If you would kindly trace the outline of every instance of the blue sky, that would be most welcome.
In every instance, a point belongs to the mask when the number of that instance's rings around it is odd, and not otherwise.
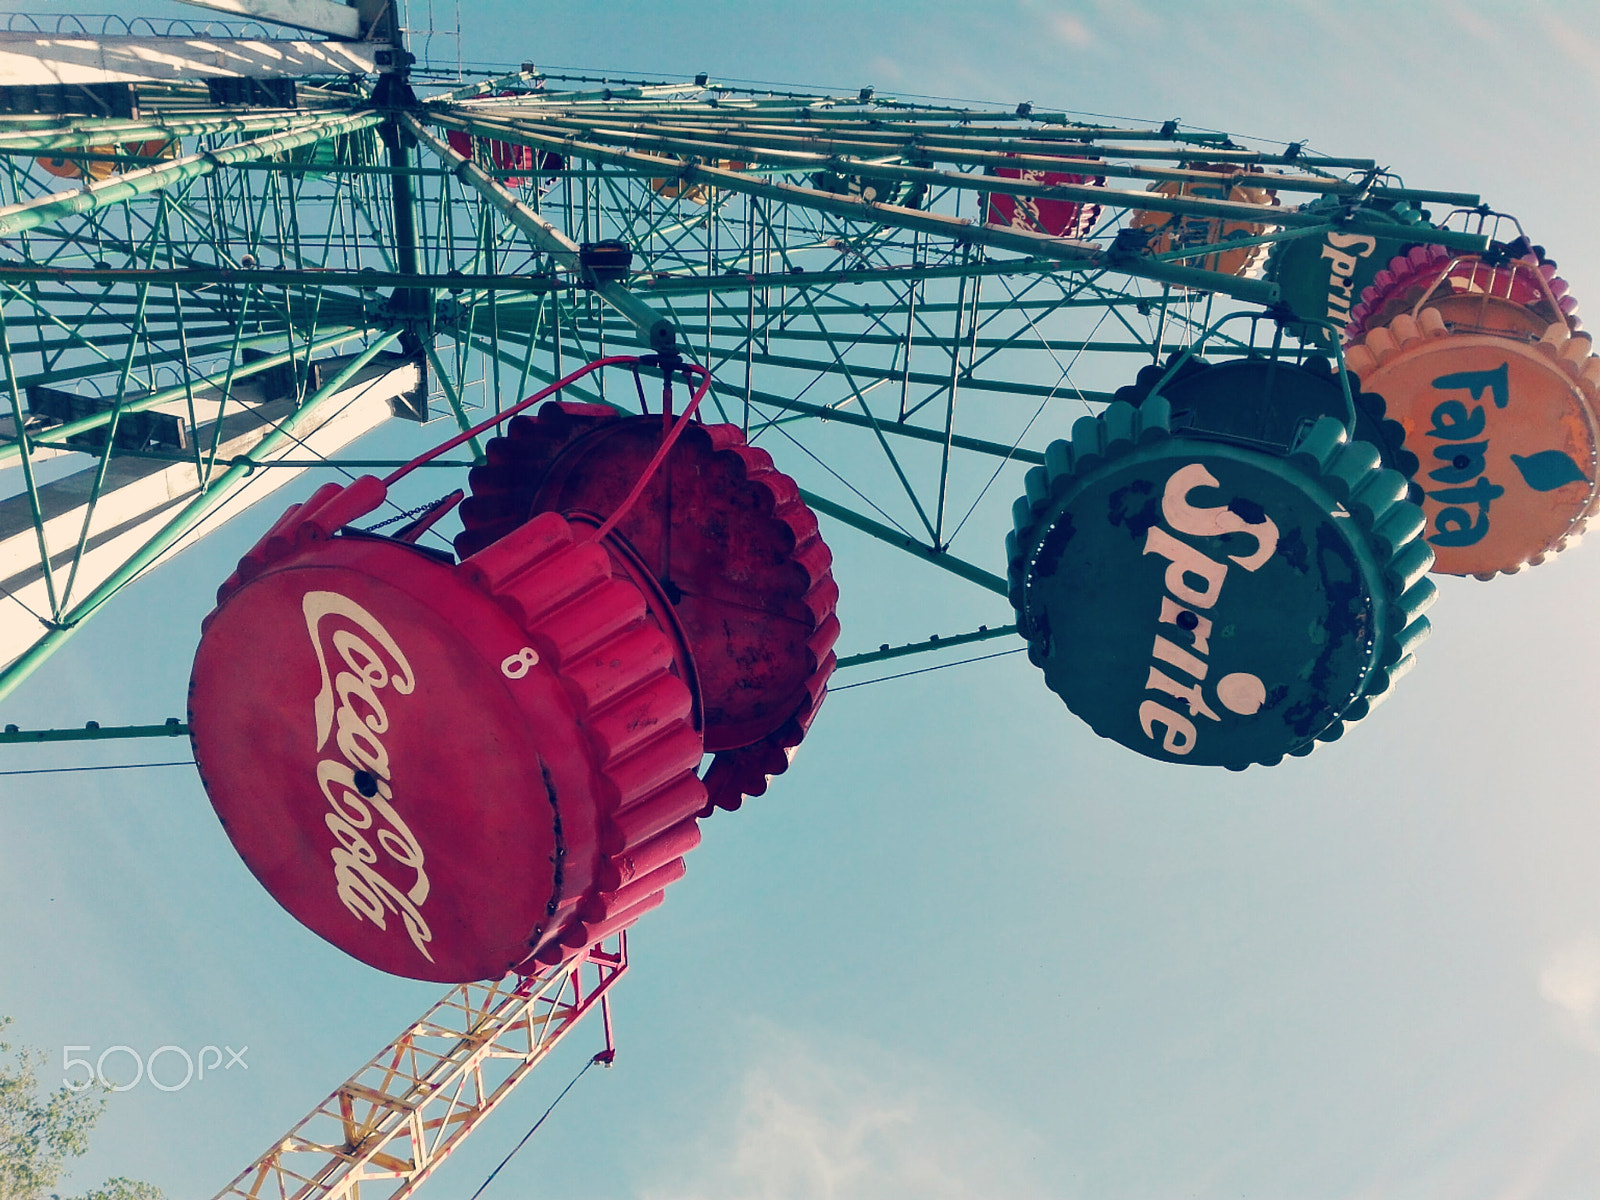
[[[1595,803],[1600,549],[1581,545],[1547,566],[1490,584],[1445,579],[1418,667],[1370,722],[1306,760],[1242,774],[1163,767],[1101,741],[1067,714],[1020,655],[833,695],[788,776],[739,813],[713,818],[689,873],[634,937],[635,966],[617,996],[618,1066],[588,1075],[486,1196],[579,1194],[615,1198],[962,1197],[1556,1198],[1587,1192],[1600,1171],[1600,806]],[[465,59],[858,87],[1184,122],[1379,159],[1417,185],[1480,191],[1548,247],[1579,299],[1600,306],[1600,241],[1593,210],[1600,16],[1570,5],[464,3]],[[61,1045],[248,1045],[248,1065],[171,1095],[143,1087],[115,1098],[74,1186],[122,1173],[152,1179],[174,1197],[209,1195],[425,1007],[438,989],[379,976],[305,934],[255,885],[228,847],[192,772],[173,770],[0,779],[0,1008],[58,1063]],[[4,719],[26,724],[145,721],[181,714],[189,659],[216,584],[282,505],[274,500],[138,584],[7,703]],[[1005,606],[833,528],[846,651],[1009,620]],[[435,1197],[468,1197],[595,1047],[582,1031],[429,1186]],[[9,753],[6,766],[52,765],[48,750]],[[454,5],[434,0],[435,26],[454,25]]]

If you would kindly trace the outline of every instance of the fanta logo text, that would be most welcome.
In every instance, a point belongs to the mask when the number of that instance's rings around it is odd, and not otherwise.
[[[1328,319],[1347,325],[1354,300],[1354,273],[1359,260],[1372,254],[1377,245],[1377,240],[1371,236],[1329,232],[1320,257],[1329,261],[1330,270],[1327,312]]]
[[[1489,440],[1483,437],[1487,415],[1481,403],[1469,409],[1464,401],[1452,399],[1442,401],[1432,409],[1427,436],[1445,443],[1433,449],[1432,458],[1445,464],[1427,473],[1429,479],[1449,486],[1425,493],[1442,506],[1433,516],[1434,531],[1426,540],[1442,547],[1466,547],[1480,542],[1490,529],[1490,503],[1504,495],[1505,489],[1492,483],[1485,473]],[[1507,363],[1492,370],[1454,373],[1433,379],[1432,388],[1443,391],[1466,390],[1475,402],[1488,390],[1497,409],[1505,409],[1509,402]]]
[[[1155,554],[1168,561],[1164,579],[1167,595],[1162,597],[1158,623],[1186,633],[1187,648],[1158,630],[1150,654],[1157,664],[1150,667],[1145,688],[1185,702],[1186,714],[1157,699],[1143,700],[1137,713],[1145,735],[1155,741],[1157,725],[1162,728],[1162,748],[1173,755],[1190,754],[1199,736],[1192,717],[1221,721],[1202,693],[1209,670],[1209,641],[1214,623],[1199,610],[1211,610],[1217,602],[1230,569],[1156,524],[1148,530],[1143,554]],[[1196,538],[1244,532],[1256,539],[1254,552],[1229,556],[1229,562],[1253,573],[1275,555],[1280,532],[1258,507],[1249,521],[1235,509],[1256,507],[1236,502],[1232,506],[1196,507],[1187,502],[1189,493],[1199,487],[1219,488],[1218,480],[1200,463],[1192,463],[1176,471],[1167,482],[1162,499],[1161,514],[1174,531]],[[1241,715],[1254,715],[1265,701],[1265,686],[1256,675],[1232,672],[1215,683],[1215,698],[1224,708]],[[1188,684],[1166,673],[1169,667],[1195,681]]]
[[[389,719],[380,694],[387,687],[399,696],[413,693],[416,680],[407,659],[391,635],[369,612],[343,594],[314,590],[304,595],[302,610],[321,673],[321,687],[313,706],[318,751],[336,750],[322,757],[316,767],[317,784],[331,809],[324,819],[338,844],[331,852],[338,898],[352,914],[385,930],[387,913],[398,912],[415,947],[430,961],[431,932],[419,909],[430,892],[423,852],[407,825],[392,806],[390,757],[379,736],[389,730]],[[412,874],[409,886],[402,889],[378,870],[380,847],[391,863]],[[330,646],[337,660],[330,671]],[[377,848],[366,837],[372,832]]]

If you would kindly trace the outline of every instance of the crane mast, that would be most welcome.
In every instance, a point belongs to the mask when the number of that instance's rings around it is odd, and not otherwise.
[[[526,978],[457,985],[349,1078],[218,1193],[215,1200],[399,1200],[412,1194],[545,1058],[574,1026],[597,1007],[602,1010],[606,1047],[597,1058],[608,1064],[613,1051],[608,1006],[609,989],[627,970],[626,933],[618,934],[573,960]]]

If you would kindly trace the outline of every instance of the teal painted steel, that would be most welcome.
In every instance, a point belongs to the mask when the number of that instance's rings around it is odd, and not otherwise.
[[[1326,416],[1281,453],[1218,435],[1184,436],[1166,396],[1152,396],[1137,408],[1122,401],[1074,426],[1072,440],[1053,443],[1015,507],[1016,531],[1008,538],[1013,603],[1032,658],[1053,690],[1099,734],[1157,760],[1242,769],[1310,751],[1360,720],[1410,666],[1412,649],[1429,631],[1423,611],[1435,592],[1421,574],[1432,561],[1405,475],[1378,467],[1377,449],[1348,439],[1342,421]]]

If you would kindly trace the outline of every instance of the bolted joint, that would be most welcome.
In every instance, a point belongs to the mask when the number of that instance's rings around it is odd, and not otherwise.
[[[434,316],[434,308],[431,291],[424,288],[403,288],[395,288],[379,307],[380,314],[393,323],[404,326],[408,330],[414,327],[427,330]]]
[[[407,81],[406,63],[415,62],[415,57],[409,51],[396,50],[377,50],[375,57],[387,54],[397,56],[397,60],[405,60],[397,65],[382,69],[372,96],[373,108],[386,111],[403,111],[421,108],[420,101]]]
[[[1145,228],[1126,227],[1118,230],[1114,241],[1107,251],[1107,260],[1113,262],[1124,262],[1143,255],[1147,250],[1153,231]]]
[[[466,312],[465,306],[456,298],[448,296],[436,298],[434,308],[434,329],[452,328],[458,325]]]
[[[416,55],[399,47],[377,49],[374,53],[374,62],[381,70],[388,71],[402,70],[416,62]]]
[[[669,321],[664,319],[650,327],[649,336],[652,349],[663,356],[680,357],[677,350],[676,327]]]
[[[620,240],[610,239],[597,242],[581,244],[579,248],[579,275],[583,286],[592,289],[602,288],[608,284],[621,282],[626,279],[631,268],[632,250],[628,244]]]

